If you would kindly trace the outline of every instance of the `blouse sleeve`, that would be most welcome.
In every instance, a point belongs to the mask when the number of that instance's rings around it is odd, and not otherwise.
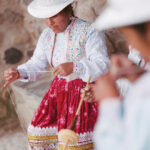
[[[121,102],[119,98],[112,98],[105,100],[101,103],[101,105],[99,115],[95,129],[96,132],[94,136],[94,139],[96,143],[96,149],[109,150],[115,149],[116,150],[125,150],[124,147],[120,147],[123,139],[123,133],[122,127],[123,129],[123,125],[121,117]]]
[[[126,108],[123,115],[123,107],[121,103],[120,99],[117,98],[104,100],[105,101],[101,103],[100,109],[100,113],[96,126],[95,130],[96,130],[94,139],[96,143],[96,149],[109,150],[146,150],[150,149],[150,143],[149,145],[150,135],[150,119],[149,115],[150,111],[149,107],[150,105],[150,100],[149,95],[147,96],[144,95],[142,99],[141,98],[142,104],[140,102],[140,108],[139,105],[137,110],[137,105],[136,105],[135,101],[134,101],[136,108],[134,111],[132,109],[132,113],[129,114],[127,119],[127,110]],[[133,104],[130,103],[127,107],[128,107]],[[135,118],[133,120],[133,114]],[[124,100],[127,101],[127,99]]]
[[[17,68],[20,74],[22,79],[21,80],[21,81],[26,82],[30,81],[34,81],[43,74],[44,74],[44,72],[48,65],[48,60],[46,56],[46,53],[44,51],[44,46],[43,42],[45,39],[45,34],[46,30],[44,30],[39,39],[35,50],[33,55],[30,60],[29,60],[24,64],[21,65]]]
[[[85,57],[78,62],[75,62],[74,65],[74,73],[78,74],[79,77],[83,79],[82,80],[86,82],[88,79],[88,78],[90,74],[92,78],[91,81],[94,81],[98,76],[107,72],[109,65],[109,60],[107,52],[107,50],[105,42],[105,33],[103,32],[100,33],[98,32],[94,29],[92,29],[88,34],[86,39],[85,41],[85,45],[86,57]]]

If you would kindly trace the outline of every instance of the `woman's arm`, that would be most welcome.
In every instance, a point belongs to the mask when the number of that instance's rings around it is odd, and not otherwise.
[[[46,30],[44,30],[39,39],[35,50],[33,55],[30,60],[29,60],[24,64],[21,65],[17,68],[19,72],[21,77],[22,77],[22,81],[34,81],[45,72],[41,72],[43,71],[47,68],[48,64],[47,55],[46,57],[45,49],[44,40],[46,40],[45,32],[46,34],[47,30],[46,28]]]
[[[74,72],[78,74],[84,81],[87,81],[90,74],[92,76],[92,80],[90,81],[93,81],[99,76],[102,74],[106,73],[108,69],[109,65],[109,59],[107,54],[107,50],[105,40],[105,34],[102,32],[100,33],[94,30],[94,29],[90,29],[92,30],[87,34],[87,37],[85,41],[85,45],[86,57],[81,60],[81,61],[74,63]]]

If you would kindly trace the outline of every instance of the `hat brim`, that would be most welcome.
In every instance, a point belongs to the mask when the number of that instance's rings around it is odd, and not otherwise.
[[[150,21],[150,9],[147,9],[142,12],[142,11],[133,12],[134,10],[135,9],[129,10],[131,12],[127,12],[128,10],[126,12],[112,7],[107,7],[102,13],[96,20],[93,24],[94,27],[99,30],[104,30],[108,29],[121,27],[126,26],[127,26],[140,23],[148,21]]]
[[[38,6],[36,2],[35,1],[35,0],[31,2],[28,7],[28,11],[33,17],[40,18],[49,18],[54,16],[64,9],[64,8],[73,2],[75,0],[66,1],[65,3],[57,5],[55,5],[48,7],[43,8]]]

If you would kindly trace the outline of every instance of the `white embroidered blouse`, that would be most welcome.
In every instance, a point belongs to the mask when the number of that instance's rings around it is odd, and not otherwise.
[[[106,46],[105,41],[105,36],[104,32],[99,33],[91,26],[86,22],[80,19],[75,18],[73,17],[71,22],[70,24],[65,31],[57,34],[56,38],[54,33],[50,28],[46,28],[41,34],[39,39],[35,50],[33,55],[30,60],[29,59],[26,63],[19,66],[18,67],[19,72],[23,79],[22,81],[35,81],[38,77],[42,75],[48,66],[51,62],[52,60],[52,65],[55,67],[59,65],[60,64],[67,62],[74,62],[74,72],[69,76],[73,76],[70,78],[73,79],[79,78],[86,82],[88,79],[89,75],[93,76],[91,81],[94,81],[98,76],[107,72],[109,64],[109,58],[108,58]],[[59,77],[62,78],[68,78],[66,77]],[[52,55],[52,51],[53,49],[53,53]]]

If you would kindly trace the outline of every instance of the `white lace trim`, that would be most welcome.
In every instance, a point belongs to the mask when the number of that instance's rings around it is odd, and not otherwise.
[[[47,150],[54,149],[58,149],[58,146],[54,144],[51,144],[47,146],[38,147],[34,147],[33,150]]]
[[[88,141],[86,142],[82,142],[75,144],[71,145],[70,143],[69,145],[70,147],[74,146],[72,147],[79,146],[80,146],[93,143],[93,141]],[[65,145],[65,143],[59,141],[58,144],[63,145]],[[86,147],[86,146],[85,145],[85,147]]]
[[[58,134],[58,130],[57,127],[45,127],[47,128],[34,127],[33,125],[29,125],[28,130],[28,134],[32,136],[43,136],[56,135]],[[78,134],[77,134],[79,137],[79,144],[81,141],[81,146],[82,144],[83,143],[91,143],[91,142],[93,138],[94,132],[86,132]],[[59,142],[61,143],[60,139]]]
[[[93,139],[94,132],[83,132],[85,133],[77,134],[79,138],[79,142],[78,143],[74,145],[69,145],[72,146],[78,146],[86,144],[93,143],[92,140],[93,142],[92,138]],[[60,145],[61,144],[65,144],[59,140],[61,139],[58,139]]]
[[[78,133],[79,138],[79,142],[81,142],[92,141],[94,133],[95,132],[85,132],[82,134],[83,133],[79,134]]]
[[[57,139],[53,139],[43,140],[39,141],[41,140],[30,140],[29,138],[29,142],[34,143],[47,143],[49,142],[54,143],[59,141]]]
[[[28,130],[28,134],[32,136],[42,136],[55,135],[59,132],[58,131],[57,127],[48,127],[44,128],[43,126],[43,128],[39,127],[34,127],[33,125],[29,125]]]

